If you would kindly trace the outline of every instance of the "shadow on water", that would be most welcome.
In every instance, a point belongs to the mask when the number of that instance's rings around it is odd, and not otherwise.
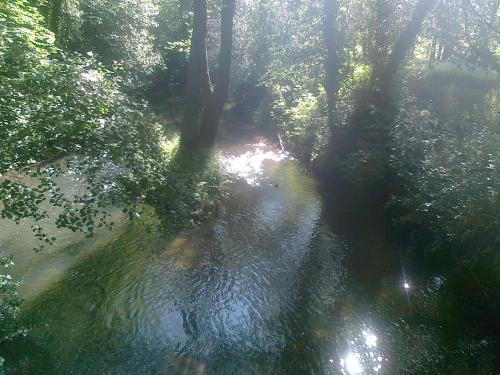
[[[353,202],[349,192],[343,191],[341,196],[337,196],[334,203],[326,208],[329,222],[335,233],[347,239],[351,252],[345,265],[348,275],[342,300],[335,304],[337,319],[349,315],[352,322],[364,322],[358,330],[358,339],[350,340],[347,357],[342,358],[338,374],[392,373],[487,374],[493,373],[500,367],[498,307],[500,303],[500,280],[497,266],[478,260],[469,266],[454,255],[454,249],[446,249],[448,254],[427,254],[416,244],[401,242],[401,233],[396,238],[385,215],[384,209],[375,202],[363,202],[364,209]],[[350,324],[335,325],[334,331],[341,332]],[[364,340],[366,344],[361,349],[355,342]],[[370,326],[376,329],[370,333],[365,329]],[[375,354],[374,348],[379,348],[379,353]]]
[[[19,338],[0,349],[7,362],[7,374],[321,374],[478,373],[492,363],[457,363],[456,338],[445,348],[439,333],[439,317],[450,312],[436,311],[442,298],[444,281],[439,275],[419,273],[388,239],[381,222],[368,215],[355,225],[346,225],[341,216],[327,215],[314,180],[293,160],[258,138],[252,143],[226,148],[223,162],[227,177],[226,190],[230,193],[218,211],[201,225],[188,230],[178,231],[170,240],[149,228],[159,220],[149,211],[126,230],[73,267],[65,278],[28,305],[23,318],[31,330],[27,338]],[[186,187],[183,193],[194,195],[205,178],[187,176],[178,183]],[[465,353],[462,357],[491,352],[486,342],[487,349]],[[166,212],[180,209],[171,205],[164,205]],[[466,323],[458,321],[453,329],[459,330]],[[173,200],[168,194],[157,198]]]

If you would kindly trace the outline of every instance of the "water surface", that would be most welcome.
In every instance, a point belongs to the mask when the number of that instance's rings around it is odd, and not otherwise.
[[[218,213],[198,228],[181,233],[168,240],[149,230],[148,217],[93,245],[93,249],[42,292],[27,301],[24,319],[31,328],[30,334],[3,347],[1,355],[7,358],[8,374],[346,374],[376,374],[408,372],[419,373],[419,368],[439,368],[431,362],[441,349],[432,333],[433,326],[416,329],[405,320],[421,294],[412,295],[418,284],[432,287],[427,294],[437,294],[443,280],[412,276],[402,266],[401,259],[385,247],[384,236],[364,234],[358,239],[355,231],[349,236],[334,233],[325,216],[315,181],[297,162],[261,141],[226,149],[225,166],[229,179],[227,188],[230,193]],[[43,272],[56,272],[49,264]]]

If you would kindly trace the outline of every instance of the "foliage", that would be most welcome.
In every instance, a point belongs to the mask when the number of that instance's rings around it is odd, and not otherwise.
[[[123,88],[127,86],[123,73],[126,64],[116,64],[107,67],[90,52],[85,55],[63,53],[55,44],[54,36],[44,25],[44,20],[37,9],[24,0],[1,3],[2,37],[0,41],[0,75],[2,82],[0,89],[0,148],[2,152],[0,160],[0,216],[20,223],[28,218],[32,223],[32,230],[41,243],[34,250],[40,250],[47,244],[51,244],[57,240],[44,230],[43,223],[52,219],[58,227],[81,232],[91,237],[97,228],[114,226],[107,209],[112,206],[122,206],[132,219],[139,218],[150,202],[161,216],[163,233],[168,235],[187,226],[195,225],[213,206],[220,182],[217,165],[204,155],[202,164],[197,158],[197,170],[186,168],[186,164],[178,165],[176,143],[166,144],[163,130],[149,110],[146,103],[126,95]],[[0,342],[27,332],[16,324],[21,302],[16,291],[19,283],[13,281],[9,274],[0,274]],[[80,189],[74,192],[61,190],[59,182],[71,175]],[[0,260],[0,266],[10,267],[13,263],[8,258]]]
[[[324,96],[322,85],[324,75],[322,62],[323,46],[321,30],[322,1],[302,2],[287,0],[268,3],[250,2],[242,6],[242,11],[237,14],[236,24],[241,26],[235,30],[235,42],[236,52],[233,73],[233,92],[237,108],[244,113],[252,111],[259,112],[265,106],[269,111],[271,116],[260,116],[260,126],[278,130],[287,148],[297,154],[303,160],[310,161],[316,157],[319,149],[327,140],[326,132]],[[272,91],[270,97],[262,87]],[[246,105],[249,110],[241,109],[242,104]],[[261,90],[253,90],[249,87],[257,87]],[[258,93],[261,97],[254,97],[253,93]],[[248,94],[242,96],[240,90]],[[249,97],[254,99],[249,102]]]
[[[58,38],[61,45],[71,50],[85,54],[90,51],[95,53],[99,61],[110,67],[115,60],[127,66],[131,73],[149,73],[155,65],[159,63],[159,56],[154,47],[154,32],[157,26],[156,16],[159,9],[159,2],[154,0],[139,1],[83,0],[77,1],[67,1],[64,16],[64,20]]]
[[[162,230],[165,235],[170,236],[182,229],[200,224],[201,220],[216,209],[216,203],[220,196],[222,179],[220,157],[211,150],[207,150],[186,154],[179,149],[179,138],[170,142],[169,148],[171,157],[164,170],[165,183],[152,191],[147,197],[146,202],[154,207],[162,224]]]
[[[498,15],[499,3],[494,0],[478,0],[464,1],[448,0],[437,2],[435,11],[431,15],[424,32],[425,38],[422,42],[421,52],[432,61],[451,62],[475,66],[480,65],[486,68],[494,69],[498,72],[500,68],[498,52]]]
[[[306,93],[298,99],[294,106],[287,104],[283,96],[279,99],[275,99],[272,111],[272,117],[277,124],[279,130],[283,136],[284,147],[292,152],[302,160],[307,161],[312,161],[316,158],[328,139],[328,130],[326,125],[325,110],[326,103],[324,91],[321,96],[317,97],[310,93]]]
[[[120,74],[126,78],[127,87],[136,94],[139,92],[148,94],[152,99],[156,99],[155,104],[168,95],[178,95],[182,93],[180,86],[184,85],[186,64],[189,42],[190,1],[168,1],[150,0],[138,2],[134,1],[94,0],[64,0],[57,36],[58,45],[66,50],[78,52],[85,55],[89,52],[94,53],[97,60],[109,68],[118,63],[124,68]]]
[[[21,334],[26,335],[27,331],[16,322],[16,318],[20,312],[21,300],[18,296],[17,288],[19,287],[20,283],[13,280],[10,274],[5,271],[14,264],[10,257],[2,257],[0,260],[0,266],[3,270],[0,274],[0,343],[7,341]],[[5,360],[0,356],[0,373],[1,371]]]
[[[33,232],[44,244],[55,241],[42,228],[43,221],[51,217],[59,227],[80,231],[89,236],[99,227],[112,227],[106,207],[123,204],[132,218],[143,202],[177,202],[176,194],[192,200],[190,208],[179,208],[182,223],[190,213],[198,214],[196,206],[206,200],[208,187],[215,189],[216,181],[209,181],[214,168],[198,171],[200,187],[188,187],[190,168],[183,172],[173,161],[174,150],[164,148],[165,134],[143,101],[132,99],[121,90],[126,85],[121,74],[126,67],[120,63],[108,68],[89,52],[86,56],[62,53],[55,47],[53,34],[44,27],[43,18],[37,9],[24,0],[20,0],[2,5],[2,19],[5,24],[5,36],[2,40],[0,74],[2,78],[0,109],[2,114],[0,132],[0,147],[3,151],[0,166],[2,177],[0,184],[0,216],[20,222],[26,218],[34,219]],[[58,187],[58,180],[73,173],[81,182],[84,192],[69,194]],[[113,2],[118,8],[109,7],[104,12],[105,2],[83,3],[110,21],[114,13],[124,12],[132,16],[130,11]],[[147,17],[142,13],[133,16],[151,19],[157,10],[149,9],[152,13]],[[126,29],[124,35],[130,36],[130,30]]]
[[[31,218],[38,222],[48,218],[47,204],[58,208],[56,222],[58,226],[91,235],[96,227],[109,226],[106,207],[119,202],[143,200],[150,181],[164,181],[160,168],[165,156],[160,144],[163,138],[162,130],[143,102],[133,100],[121,91],[122,81],[118,74],[119,66],[112,71],[106,68],[91,56],[67,55],[56,52],[50,32],[43,28],[38,12],[26,2],[18,1],[2,8],[8,36],[3,44],[0,71],[2,78],[0,109],[2,113],[0,132],[0,147],[3,151],[0,163],[0,172],[3,176],[0,186],[0,216],[20,222],[23,218]],[[85,193],[69,196],[60,191],[56,180],[64,173],[73,173],[84,180]],[[32,12],[36,24],[33,28],[41,31],[39,36],[33,36],[31,31],[26,31],[26,35],[17,32],[24,14]],[[55,238],[49,237],[37,223],[31,228],[43,243],[52,243]],[[24,42],[21,53],[12,47]]]
[[[405,189],[397,194],[392,201],[393,209],[399,206],[398,224],[406,230],[415,231],[415,236],[428,239],[425,245],[428,251],[438,251],[443,248],[453,247],[453,255],[472,263],[485,252],[493,256],[500,226],[498,204],[499,175],[497,170],[499,133],[496,109],[498,105],[498,93],[495,88],[498,77],[482,71],[462,73],[451,66],[429,69],[422,81],[414,79],[413,90],[406,96],[394,132],[395,146],[391,164],[404,183]],[[425,230],[427,235],[418,232]]]
[[[408,88],[401,100],[395,126],[392,132],[393,145],[390,162],[391,168],[397,176],[397,182],[387,208],[399,238],[406,243],[415,260],[430,275],[441,275],[440,292],[434,303],[423,301],[418,314],[434,321],[439,330],[434,345],[445,343],[450,350],[443,359],[435,363],[418,364],[424,368],[442,368],[442,372],[474,372],[473,368],[493,369],[491,352],[498,338],[490,328],[496,324],[500,264],[498,254],[500,220],[498,158],[499,131],[498,124],[498,76],[481,70],[465,71],[452,65],[440,65],[408,77]],[[418,322],[413,322],[412,329],[418,326]],[[430,298],[424,292],[422,298]],[[435,306],[432,310],[424,306]]]
[[[2,67],[15,64],[20,68],[26,68],[29,59],[38,59],[42,60],[55,51],[54,40],[54,35],[47,29],[43,25],[43,18],[36,9],[27,0],[16,0],[12,1],[4,1],[0,3],[0,26],[2,24],[0,44],[0,61]]]
[[[182,0],[180,1],[164,1],[160,2],[159,10],[156,16],[156,20],[157,26],[154,31],[154,47],[161,57],[161,64],[157,65],[151,79],[152,82],[149,94],[155,104],[160,103],[170,96],[182,96],[187,74],[187,61],[189,53],[190,39],[190,32],[189,25],[190,19],[191,1]]]

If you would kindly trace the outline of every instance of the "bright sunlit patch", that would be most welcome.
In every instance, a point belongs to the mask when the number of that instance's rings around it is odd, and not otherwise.
[[[363,330],[363,337],[364,335],[366,345],[370,348],[373,348],[377,346],[377,336],[365,330],[364,332]]]
[[[403,288],[406,290],[410,289],[410,285],[406,280],[403,284]]]
[[[99,72],[95,70],[90,70],[81,74],[82,78],[83,78],[89,81],[95,82],[99,81],[100,77]]]
[[[363,323],[359,327],[355,328],[346,344],[344,355],[341,355],[340,364],[340,370],[343,375],[362,374],[372,374],[379,373],[383,366],[384,356],[379,347],[380,339],[376,330],[368,324]],[[334,363],[331,359],[329,363]]]
[[[227,172],[233,174],[246,181],[250,185],[255,186],[259,184],[258,179],[262,174],[264,161],[269,160],[277,162],[284,160],[288,156],[284,153],[271,150],[265,148],[269,147],[263,142],[259,142],[259,143],[251,145],[251,150],[247,151],[243,154],[229,157],[224,162]]]
[[[342,367],[349,375],[360,374],[363,372],[363,368],[360,361],[359,356],[358,354],[354,353],[349,353],[346,357],[341,359],[340,363]]]

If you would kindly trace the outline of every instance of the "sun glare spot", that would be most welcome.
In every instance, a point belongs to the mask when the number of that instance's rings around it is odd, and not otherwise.
[[[263,141],[252,145],[249,145],[251,149],[240,155],[228,157],[224,162],[227,172],[231,173],[246,181],[249,185],[258,186],[258,179],[263,173],[264,161],[269,160],[277,162],[284,160],[287,156],[285,153],[267,149],[268,147]]]
[[[358,354],[354,353],[349,353],[346,357],[341,359],[340,363],[342,367],[347,373],[349,375],[361,374],[363,372],[363,368],[360,361],[359,356]]]
[[[353,332],[352,339],[347,342],[347,347],[343,350],[346,350],[345,354],[340,356],[340,367],[341,373],[345,375],[362,374],[372,374],[379,373],[381,370],[384,357],[379,347],[379,338],[375,330],[366,324],[361,324],[361,326]],[[332,363],[331,358],[329,363]]]
[[[377,346],[377,336],[367,331],[363,331],[363,337],[364,335],[366,345],[370,348],[373,348]]]

